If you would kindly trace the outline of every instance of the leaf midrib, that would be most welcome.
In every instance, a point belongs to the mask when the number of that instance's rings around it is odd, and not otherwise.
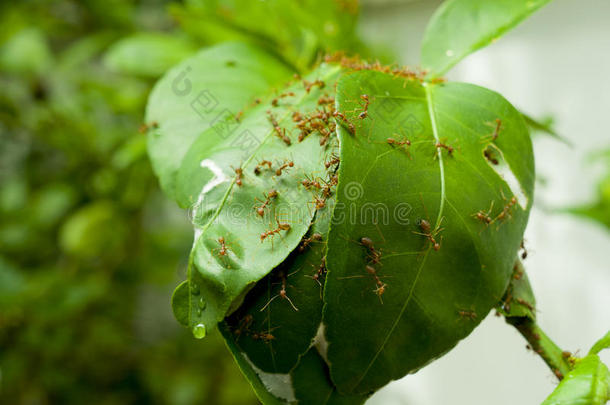
[[[419,267],[408,295],[401,309],[392,326],[386,335],[381,345],[353,387],[357,387],[366,376],[377,359],[385,347],[389,339],[398,325],[407,308],[413,297],[415,288],[421,275],[423,268],[432,247],[430,243]],[[445,197],[445,179],[443,158],[441,148],[436,148],[439,162],[439,173],[441,184],[440,206],[434,229],[438,229],[442,218],[444,207]],[[427,83],[422,83],[426,94],[426,100],[429,118],[431,123],[433,136],[436,143],[440,142],[434,109],[432,102],[432,96],[430,90],[431,85]]]

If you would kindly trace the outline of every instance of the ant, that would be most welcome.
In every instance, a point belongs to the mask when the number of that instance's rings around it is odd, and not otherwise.
[[[320,139],[319,144],[321,146],[327,145],[326,144],[330,137],[332,133],[329,129],[325,128],[324,128],[320,130],[319,131],[322,136]]]
[[[315,208],[318,210],[325,208],[326,204],[326,200],[323,198],[314,197]]]
[[[517,203],[517,200],[515,196],[513,196],[504,207],[502,211],[498,214],[494,220],[495,221],[499,221],[504,220],[508,215],[508,217],[512,217],[511,211],[513,206]],[[503,197],[506,201],[506,199],[503,194]]]
[[[272,125],[275,133],[287,146],[291,146],[291,142],[290,137],[286,136],[286,132],[285,128],[283,129],[280,127],[278,122],[275,117],[271,112],[269,109],[267,112],[268,118]]]
[[[261,172],[263,167],[266,166],[267,166],[270,171],[272,168],[272,162],[267,160],[263,160],[259,163],[258,163],[254,169],[254,173],[258,176]]]
[[[318,105],[323,105],[328,104],[332,105],[335,103],[335,99],[333,97],[329,97],[326,93],[325,95],[320,97],[318,100]]]
[[[286,223],[281,223],[276,219],[277,224],[277,228],[266,231],[262,233],[261,232],[260,239],[262,243],[266,238],[270,236],[272,237],[276,234],[280,234],[281,231],[289,231],[291,228],[290,224]]]
[[[305,276],[311,278],[318,283],[320,287],[322,287],[322,283],[320,282],[320,278],[324,276],[326,273],[326,261],[325,257],[323,257],[320,264],[317,269],[315,274],[312,276],[307,275]]]
[[[363,246],[368,249],[369,256],[370,260],[370,264],[380,264],[381,260],[381,252],[375,249],[374,244],[374,243],[371,238],[367,237],[362,237],[360,240],[360,244]]]
[[[494,203],[493,199],[492,201],[489,209],[486,213],[481,210],[474,214],[472,216],[476,219],[482,222],[486,225],[490,225],[494,221],[490,216],[491,213],[493,208]]]
[[[368,115],[368,107],[370,103],[369,96],[365,94],[364,94],[360,96],[361,98],[364,102],[363,110],[358,116],[359,119],[363,119],[367,117]]]
[[[458,313],[461,319],[466,319],[473,320],[473,321],[477,319],[477,315],[475,311],[473,311],[459,310]]]
[[[322,81],[318,79],[313,82],[308,82],[307,80],[303,80],[303,85],[306,91],[306,93],[309,93],[311,91],[312,87],[317,86],[321,89],[322,89],[325,87],[325,83]]]
[[[252,339],[257,340],[261,340],[265,343],[269,343],[273,340],[275,340],[275,336],[269,331],[270,332],[262,332],[258,333],[256,332],[252,332],[251,335]]]
[[[383,305],[382,297],[381,296],[385,293],[387,286],[387,284],[382,282],[379,276],[377,275],[376,270],[373,266],[369,265],[368,264],[365,268],[367,272],[368,273],[373,277],[376,284],[376,288],[372,291],[377,295],[378,295],[380,301]]]
[[[253,321],[253,319],[252,315],[248,314],[241,319],[240,320],[237,328],[233,330],[233,333],[237,336],[237,340],[241,335],[249,333],[249,330],[251,325]]]
[[[435,145],[436,148],[442,148],[446,150],[447,150],[449,156],[453,156],[454,149],[453,147],[440,142],[437,142]]]
[[[294,162],[292,161],[287,161],[278,168],[275,173],[277,177],[278,176],[281,176],[284,169],[291,168],[294,166]]]
[[[323,188],[322,187],[319,181],[318,181],[314,179],[310,180],[306,175],[306,179],[302,181],[301,182],[302,185],[308,190],[313,187],[319,189]]]
[[[493,151],[492,151],[489,147],[485,149],[483,154],[486,159],[494,165],[499,165],[499,161],[494,155]]]
[[[261,312],[270,305],[270,303],[274,301],[275,299],[279,297],[289,302],[292,307],[295,311],[298,311],[298,309],[294,304],[290,298],[288,297],[286,289],[287,283],[287,279],[291,274],[287,276],[282,272],[280,272],[281,284],[281,288],[278,294],[271,298],[265,305],[265,306],[260,309]]]
[[[142,123],[139,128],[138,131],[139,133],[144,134],[150,130],[151,128],[156,129],[160,126],[158,124],[156,121],[152,121],[150,124]]]
[[[298,249],[299,252],[304,252],[308,245],[315,241],[317,242],[322,240],[323,236],[319,233],[315,233],[310,236],[311,237],[305,238],[304,238],[301,244]]]
[[[491,136],[491,142],[495,142],[499,135],[499,133],[501,129],[502,124],[502,120],[498,118],[498,119],[495,120],[495,128]]]
[[[224,237],[220,237],[219,236],[218,241],[220,245],[219,255],[224,256],[226,255],[228,250],[225,243],[225,239]]]
[[[410,153],[406,147],[411,146],[411,142],[410,140],[405,138],[405,139],[400,141],[395,139],[395,138],[390,137],[386,139],[386,142],[390,145],[394,147],[401,147],[406,146],[404,149],[408,156],[410,157]]]
[[[355,134],[355,127],[349,120],[345,115],[344,113],[337,111],[333,111],[333,115],[336,119],[338,118],[342,121],[343,121],[346,126],[347,124],[348,129],[351,134]]]
[[[263,201],[261,206],[255,207],[256,210],[258,215],[262,217],[264,216],[266,206],[269,204],[272,199],[277,197],[278,196],[278,192],[276,190],[272,189],[267,193],[266,198],[264,202]],[[258,198],[257,199],[257,201],[261,201]]]
[[[433,249],[436,251],[440,250],[441,246],[436,240],[435,237],[438,233],[444,230],[444,228],[439,228],[442,222],[443,216],[441,220],[434,230],[432,230],[430,222],[425,219],[421,219],[419,222],[419,226],[422,232],[417,232],[413,231],[414,234],[425,236],[429,241]]]
[[[243,169],[241,168],[238,168],[234,169],[236,174],[236,178],[235,182],[238,186],[242,186],[243,173]]]
[[[520,246],[520,247],[523,251],[521,255],[521,259],[524,260],[528,257],[528,252],[525,246],[525,240],[522,240]]]
[[[332,166],[336,165],[340,163],[340,158],[335,155],[333,155],[329,161],[325,162],[325,166],[327,170],[328,169]]]
[[[244,114],[243,111],[239,111],[235,117],[236,122],[240,122],[243,115]]]

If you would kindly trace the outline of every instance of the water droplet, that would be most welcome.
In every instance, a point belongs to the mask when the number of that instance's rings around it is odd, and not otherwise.
[[[204,324],[200,323],[196,325],[195,325],[192,330],[193,336],[197,339],[201,339],[205,337],[206,333],[206,328]]]
[[[191,289],[191,293],[194,295],[199,295],[200,293],[200,289],[198,284],[192,284]]]
[[[200,316],[202,315],[202,310],[198,308],[197,311],[197,315]]]
[[[205,302],[203,298],[200,298],[198,302],[198,306],[200,310],[206,309],[205,308],[207,304],[206,301]]]

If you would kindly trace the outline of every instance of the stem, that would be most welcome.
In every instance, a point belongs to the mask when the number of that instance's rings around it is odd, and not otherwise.
[[[569,361],[569,356],[565,356],[563,351],[550,339],[534,321],[526,317],[507,317],[506,322],[515,327],[528,342],[534,352],[540,356],[559,380],[562,380],[565,375],[570,372],[572,367]]]

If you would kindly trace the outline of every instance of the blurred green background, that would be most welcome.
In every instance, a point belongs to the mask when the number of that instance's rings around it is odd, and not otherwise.
[[[169,51],[140,67],[118,66],[109,53],[116,41],[139,31],[169,32],[176,24],[164,2],[105,1],[3,2],[0,8],[0,283],[0,404],[256,404],[255,398],[217,334],[202,343],[178,326],[171,314],[169,298],[174,285],[183,277],[192,232],[186,216],[160,194],[146,155],[144,134],[138,133],[148,93],[156,77],[170,65],[197,48],[181,34],[157,34]]]

